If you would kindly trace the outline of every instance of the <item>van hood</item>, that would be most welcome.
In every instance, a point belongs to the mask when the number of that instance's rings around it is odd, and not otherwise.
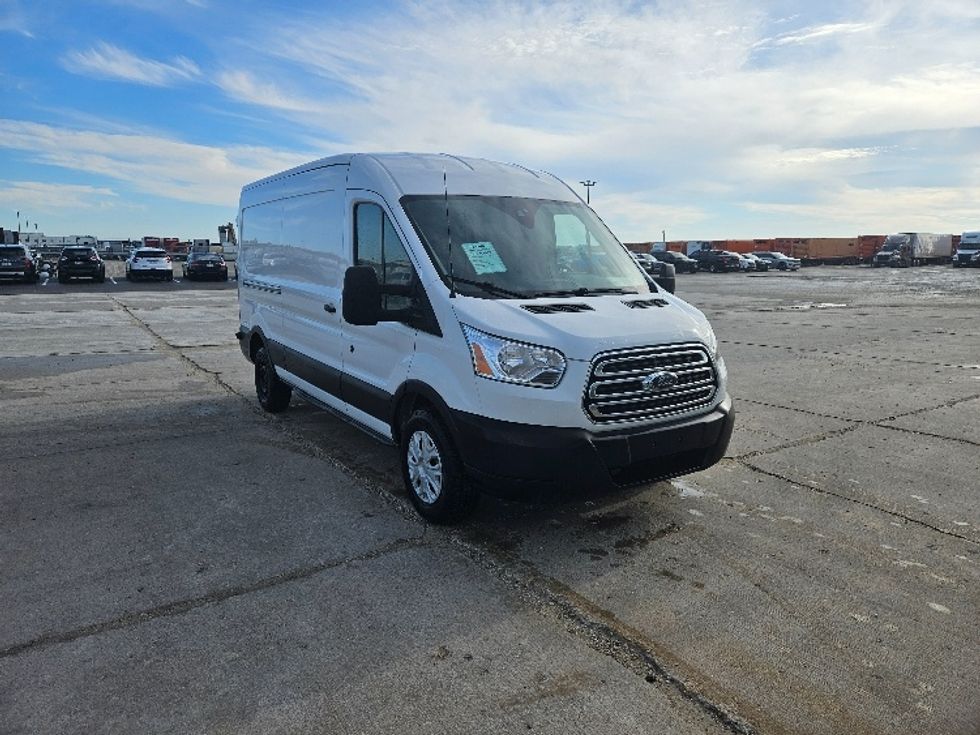
[[[715,342],[706,318],[699,310],[671,294],[661,292],[641,295],[624,294],[583,297],[523,299],[485,299],[458,295],[451,302],[459,322],[497,336],[557,349],[569,360],[591,361],[597,353],[609,350],[694,341],[709,345]],[[535,313],[525,307],[540,308],[552,305],[565,308],[588,307],[584,310]],[[655,299],[665,301],[667,306],[650,306],[646,308],[631,308],[625,302],[648,302]]]

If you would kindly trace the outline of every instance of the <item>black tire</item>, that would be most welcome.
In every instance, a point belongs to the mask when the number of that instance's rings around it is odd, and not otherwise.
[[[105,274],[104,270],[100,272],[100,273],[95,279],[96,284],[97,283],[104,283],[105,281]]]
[[[125,276],[127,281],[133,282],[135,280],[134,279],[130,271],[127,270]]]
[[[228,275],[229,274],[225,273],[222,279],[223,281],[227,282],[229,279]]]
[[[271,413],[278,413],[284,411],[289,405],[292,391],[291,387],[281,381],[276,374],[274,364],[267,349],[263,346],[257,350],[254,359],[256,395],[259,403],[264,410]]]
[[[709,266],[709,272],[714,273],[718,272],[717,271],[717,265],[713,263],[712,262]]]
[[[69,282],[69,277],[59,273],[58,278],[58,282],[61,284],[65,284]]]
[[[172,272],[165,275],[165,280],[168,281],[172,281],[173,279],[173,274]]]
[[[415,410],[401,429],[400,459],[404,483],[410,499],[417,511],[428,521],[439,524],[448,524],[460,521],[474,511],[479,499],[479,493],[466,477],[456,448],[440,421],[426,409]]]

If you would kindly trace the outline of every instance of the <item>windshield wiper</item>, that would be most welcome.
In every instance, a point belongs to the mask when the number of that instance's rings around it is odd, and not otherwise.
[[[456,276],[452,279],[455,282],[474,286],[489,293],[493,293],[505,296],[510,296],[516,298],[529,298],[528,294],[512,291],[496,285],[489,281],[477,281]]]
[[[635,289],[615,288],[592,288],[581,287],[576,289],[545,291],[537,292],[531,295],[535,297],[564,296],[584,296],[604,294],[636,294],[639,292]]]

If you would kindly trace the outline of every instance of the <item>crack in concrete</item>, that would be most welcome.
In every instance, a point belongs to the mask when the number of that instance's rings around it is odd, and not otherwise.
[[[542,573],[531,563],[488,541],[475,541],[465,538],[464,531],[451,531],[447,537],[465,556],[523,595],[541,615],[558,619],[569,633],[574,635],[600,654],[607,656],[652,684],[663,682],[728,731],[742,735],[754,735],[757,731],[752,725],[698,689],[695,683],[679,674],[656,649],[657,645],[642,633],[619,620],[613,613],[600,607],[558,580]]]
[[[903,364],[918,365],[974,370],[980,369],[980,364],[958,364],[900,358],[865,354],[860,352],[836,351],[819,348],[805,348],[728,340],[718,340],[722,344],[764,348],[782,350],[791,352],[830,356],[858,358],[886,362],[895,362]]]
[[[860,500],[829,489],[818,487],[806,481],[797,480],[763,468],[742,459],[733,459],[738,463],[750,470],[788,483],[793,486],[806,489],[821,494],[827,495],[899,518],[906,522],[922,526],[938,533],[976,545],[980,545],[978,541],[966,536],[933,525],[927,522],[907,516],[898,511],[887,509],[869,502]]]
[[[750,451],[730,458],[739,461],[750,458],[764,455],[784,450],[808,445],[818,443],[825,440],[841,436],[856,430],[861,427],[860,423],[856,422],[851,425],[835,430],[813,435],[809,435],[800,439],[764,449]]]
[[[61,456],[73,454],[82,454],[101,449],[122,449],[135,444],[137,440],[143,438],[145,434],[133,432],[127,434],[127,441],[122,440],[100,444],[88,444],[83,447],[60,449],[31,454],[11,455],[6,454],[0,459],[0,463],[5,464],[15,461],[45,457]],[[186,430],[181,431],[180,435],[157,441],[178,441],[184,438],[213,436],[214,432],[213,428],[192,430],[193,425],[187,425]],[[182,424],[168,424],[170,428],[174,430],[185,428]]]
[[[218,386],[237,397],[243,397],[229,385],[220,379],[220,374],[216,371],[209,370],[203,367],[182,352],[182,348],[176,347],[170,343],[147,323],[136,315],[130,307],[114,296],[109,296],[110,300],[120,309],[138,326],[151,335],[166,352],[171,354],[197,371],[204,373]]]
[[[980,399],[980,393],[948,400],[939,404],[916,409],[886,417],[873,420],[856,419],[821,413],[801,408],[744,398],[738,398],[739,402],[791,411],[821,418],[831,419],[853,424],[853,427],[846,427],[847,431],[860,426],[872,426],[917,435],[926,435],[941,439],[980,446],[980,442],[968,439],[932,434],[928,432],[882,423],[913,416],[944,408],[948,408],[964,403]],[[739,457],[757,456],[766,453],[778,451],[782,446],[747,453]],[[828,437],[846,431],[842,429],[835,432],[828,432]],[[796,445],[791,443],[785,446],[790,447]]]
[[[290,570],[249,583],[224,588],[200,596],[172,602],[121,616],[117,618],[69,630],[45,634],[31,640],[0,649],[0,658],[7,658],[111,631],[137,626],[157,619],[178,616],[196,609],[221,603],[228,600],[315,576],[324,571],[341,567],[356,562],[369,561],[409,548],[421,546],[425,536],[424,532],[418,536],[399,539],[367,552],[344,559],[327,561]]]
[[[980,441],[976,441],[957,437],[953,437],[920,430],[915,430],[904,427],[877,423],[873,425],[879,428],[891,430],[915,435],[926,436],[946,441],[950,441],[962,443],[977,447],[980,447]]]

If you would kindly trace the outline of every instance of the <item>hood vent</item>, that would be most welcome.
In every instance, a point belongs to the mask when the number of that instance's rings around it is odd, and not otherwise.
[[[644,309],[665,307],[669,305],[669,301],[659,298],[648,300],[644,300],[622,301],[626,306],[633,309]]]
[[[521,308],[536,314],[569,313],[574,313],[594,310],[593,307],[583,303],[553,303],[551,304],[522,304]]]

